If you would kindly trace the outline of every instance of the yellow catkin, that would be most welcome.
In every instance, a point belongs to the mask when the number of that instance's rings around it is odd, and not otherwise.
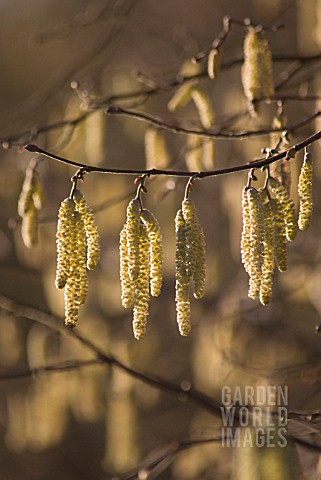
[[[31,168],[27,168],[26,172],[18,202],[18,213],[22,218],[34,203],[33,201],[34,187],[34,178],[35,170]]]
[[[264,224],[264,229],[263,256],[262,273],[259,296],[262,305],[267,305],[270,301],[272,294],[273,275],[274,269],[274,226],[273,213],[271,207],[270,202],[266,202],[263,206]]]
[[[241,238],[241,258],[246,272],[249,274],[250,270],[251,258],[251,251],[250,232],[251,222],[249,205],[249,201],[247,193],[248,187],[244,187],[242,193],[242,222],[243,226]]]
[[[83,219],[86,236],[87,250],[87,268],[90,270],[94,269],[97,265],[99,261],[100,257],[100,240],[99,235],[98,228],[95,222],[94,215],[92,209],[88,205],[83,195],[79,190],[75,190],[73,198],[76,204],[77,211],[80,213]]]
[[[175,288],[176,292],[175,299],[176,303],[177,321],[180,333],[183,336],[187,336],[190,332],[191,328],[190,319],[189,281],[190,282],[191,275],[187,268],[187,229],[182,210],[178,210],[175,220],[176,240],[175,268],[176,274],[176,283]]]
[[[198,112],[202,126],[206,129],[209,129],[212,125],[214,121],[214,117],[213,108],[210,100],[208,96],[198,87],[194,87],[191,92],[191,96],[194,102]]]
[[[69,275],[66,282],[65,287],[64,293],[65,303],[65,325],[71,327],[75,327],[78,320],[78,314],[80,303],[80,294],[77,282],[75,276],[80,260],[76,254],[77,252],[77,226],[78,228],[76,215],[72,215],[70,219],[69,228],[69,252],[70,262]]]
[[[40,177],[38,172],[34,169],[33,172],[33,197],[32,195],[33,202],[37,210],[41,210],[43,208],[44,202],[44,194],[42,185]]]
[[[134,297],[134,284],[129,276],[129,264],[127,242],[127,225],[125,224],[120,234],[120,269],[121,291],[121,296],[122,304],[125,308],[129,308],[132,305]]]
[[[276,265],[279,271],[284,272],[287,268],[287,254],[286,245],[287,241],[286,236],[286,231],[284,218],[282,205],[274,199],[270,198],[269,202],[273,217],[274,229],[273,239],[274,245],[274,257]]]
[[[272,97],[275,92],[274,88],[273,75],[272,56],[268,42],[265,38],[261,36],[260,41],[260,57],[261,77],[262,91],[264,96],[268,97]]]
[[[37,244],[38,238],[37,209],[38,210],[42,208],[44,200],[41,182],[38,173],[35,168],[29,166],[26,172],[18,202],[18,212],[22,219],[21,233],[24,244],[29,248],[33,247]]]
[[[298,225],[301,230],[306,230],[309,226],[311,220],[313,207],[312,190],[313,163],[312,157],[310,153],[305,153],[304,160],[301,170],[299,178],[298,187],[298,193],[300,201],[299,206],[299,212]]]
[[[60,289],[64,287],[70,274],[70,257],[71,253],[70,248],[70,237],[74,211],[75,209],[75,204],[73,200],[74,199],[66,198],[61,204],[59,209],[57,231],[56,235],[57,251],[57,260],[56,279],[55,281],[56,287]]]
[[[146,168],[150,169],[154,168],[161,169],[167,168],[170,162],[170,159],[166,144],[165,139],[161,131],[153,127],[148,127],[145,133],[145,148]]]
[[[274,91],[272,65],[272,58],[268,42],[264,37],[262,33],[255,32],[253,28],[250,28],[244,40],[244,62],[242,68],[242,81],[244,93],[249,103],[249,112],[255,115],[257,112],[255,108],[254,100],[258,99],[262,94],[267,97],[270,97],[274,95]]]
[[[260,42],[258,34],[252,29],[250,29],[245,37],[243,49],[244,51],[244,61],[241,73],[244,93],[249,103],[249,110],[252,115],[256,113],[253,101],[260,97],[261,90],[260,77],[260,66],[259,62]]]
[[[139,268],[137,277],[135,281],[135,302],[133,312],[133,330],[135,338],[138,339],[142,338],[146,330],[147,319],[149,312],[149,302],[150,296],[149,289],[150,267],[150,258],[149,241],[147,229],[141,221],[139,227],[139,249],[138,262]]]
[[[27,211],[24,215],[22,219],[21,232],[23,241],[26,247],[30,248],[34,247],[37,243],[38,238],[37,217],[37,212],[35,207],[33,203],[32,203]]]
[[[212,49],[211,49],[208,55],[207,69],[208,75],[210,79],[215,79],[217,76],[219,72],[221,61],[221,50],[216,49],[218,48],[214,48]]]
[[[195,82],[193,79],[192,81],[188,81],[186,82],[178,88],[168,104],[168,109],[173,112],[174,111],[178,108],[181,107],[185,106],[190,100],[191,96],[191,92],[194,86],[195,86]]]
[[[80,304],[84,304],[87,296],[88,290],[88,282],[86,268],[87,257],[86,238],[85,227],[82,215],[78,212],[75,212],[77,235],[77,239],[76,248],[74,252],[74,256],[72,258],[71,275],[75,280],[76,285],[79,292],[79,298]]]
[[[260,291],[263,257],[263,243],[265,235],[264,226],[263,206],[261,193],[253,187],[248,187],[247,193],[249,205],[250,219],[250,264],[249,271],[250,279],[248,296],[254,299],[258,297]]]
[[[182,211],[186,226],[186,267],[188,272],[192,275],[194,284],[194,294],[195,298],[200,298],[204,295],[205,285],[205,239],[202,227],[200,226],[197,215],[195,205],[191,199],[185,199],[182,204]]]
[[[149,243],[150,267],[150,290],[152,296],[156,297],[160,294],[162,285],[162,273],[163,255],[162,240],[159,223],[153,214],[149,210],[145,209],[141,213],[141,219],[145,226],[147,232]]]
[[[127,237],[128,259],[128,266],[129,276],[132,281],[135,281],[137,277],[139,269],[139,242],[140,222],[141,206],[139,200],[135,198],[136,199],[131,200],[127,208],[127,215],[126,219],[127,229]]]
[[[296,237],[297,231],[297,221],[294,204],[289,195],[287,189],[276,179],[270,176],[268,183],[269,188],[274,195],[278,202],[280,202],[283,209],[285,223],[286,229],[286,236],[288,241],[292,241]]]

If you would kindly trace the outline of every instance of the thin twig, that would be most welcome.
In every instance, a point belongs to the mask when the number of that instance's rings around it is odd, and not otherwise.
[[[293,146],[287,150],[280,153],[275,154],[268,158],[264,157],[264,158],[255,159],[245,164],[211,171],[194,172],[186,171],[180,171],[156,169],[122,169],[97,167],[76,162],[50,153],[33,144],[29,144],[24,147],[27,151],[40,154],[63,163],[82,169],[85,173],[96,172],[110,174],[143,175],[153,176],[158,175],[182,177],[193,177],[201,179],[202,178],[215,176],[232,173],[239,171],[248,170],[254,168],[261,168],[283,158],[289,158],[289,153],[298,152],[321,138],[321,131],[320,131]],[[293,132],[293,127],[288,127],[286,132]],[[301,122],[301,126],[308,122],[307,119]],[[318,112],[312,116],[315,117],[321,114],[321,112]],[[283,129],[277,129],[277,131],[283,131]]]

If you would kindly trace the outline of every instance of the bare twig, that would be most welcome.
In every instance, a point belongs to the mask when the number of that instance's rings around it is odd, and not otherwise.
[[[50,153],[42,149],[36,145],[30,144],[24,147],[27,151],[40,154],[63,163],[82,169],[86,173],[94,172],[110,174],[143,175],[153,176],[158,175],[182,177],[193,177],[201,179],[202,178],[215,176],[232,173],[239,171],[247,170],[255,168],[261,168],[283,158],[289,159],[290,155],[294,152],[297,152],[312,144],[321,138],[321,131],[320,131],[293,146],[287,150],[270,156],[269,158],[264,157],[264,158],[255,159],[245,164],[211,171],[196,172],[155,169],[146,170],[142,169],[122,169],[97,167],[79,163]],[[321,112],[317,112],[300,123],[300,126],[303,126],[311,121],[311,119],[321,114]],[[294,127],[287,127],[287,132],[293,132]],[[282,131],[285,129],[275,129],[275,131]]]

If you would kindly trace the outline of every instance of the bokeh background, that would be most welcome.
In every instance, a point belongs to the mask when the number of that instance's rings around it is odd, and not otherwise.
[[[39,244],[30,250],[22,243],[17,204],[26,168],[33,155],[18,148],[28,141],[82,163],[108,167],[145,168],[144,137],[147,125],[134,119],[96,111],[73,128],[61,126],[38,134],[44,126],[75,118],[86,112],[85,90],[92,99],[110,98],[147,88],[137,79],[137,71],[163,84],[173,81],[184,66],[186,74],[197,72],[188,61],[194,55],[207,48],[221,30],[224,14],[241,21],[249,16],[254,24],[268,26],[281,22],[285,28],[266,33],[274,55],[319,55],[321,46],[321,2],[317,0],[162,0],[69,0],[61,3],[53,0],[2,0],[0,4],[0,138],[4,147],[0,154],[0,294],[13,300],[63,318],[63,293],[55,289],[55,233],[59,203],[69,195],[74,168],[46,159],[37,165],[45,190],[46,204],[39,217]],[[310,150],[315,159],[313,220],[308,232],[301,232],[288,249],[288,271],[275,276],[273,298],[268,308],[247,298],[248,280],[240,259],[241,213],[241,191],[248,178],[245,172],[196,181],[192,194],[207,241],[207,289],[203,301],[192,301],[192,332],[188,338],[181,338],[176,325],[174,297],[175,214],[183,198],[186,179],[159,178],[148,181],[144,203],[159,218],[164,240],[164,283],[161,297],[152,300],[147,335],[137,343],[131,331],[131,312],[122,308],[120,298],[118,242],[128,203],[135,189],[132,176],[89,174],[80,188],[94,209],[101,236],[102,257],[98,268],[89,274],[89,297],[80,314],[79,332],[138,371],[155,374],[178,384],[190,384],[220,401],[222,385],[286,385],[289,389],[289,409],[310,413],[320,409],[321,340],[314,332],[321,319],[321,254],[320,145],[316,142]],[[166,394],[107,366],[98,365],[61,373],[40,374],[32,378],[0,380],[0,473],[3,480],[69,479],[150,478],[170,479],[319,478],[317,453],[300,449],[301,474],[290,471],[297,460],[296,448],[264,461],[263,473],[257,469],[257,459],[213,443],[195,446],[169,458],[149,473],[137,473],[142,460],[156,458],[175,442],[191,439],[207,439],[219,432],[220,419],[186,401],[186,397]],[[67,360],[87,360],[94,356],[74,339],[25,318],[0,310],[0,371],[2,376]],[[247,108],[241,86],[240,63],[223,70],[215,81],[203,78],[200,84],[212,100],[217,125]],[[269,135],[242,140],[216,141],[216,169],[241,164],[261,155],[261,149],[270,145]],[[167,89],[137,104],[138,110],[189,126],[198,125],[199,120],[192,105],[170,114],[166,105],[175,90]],[[279,92],[317,95],[320,87],[319,62],[308,62]],[[284,105],[289,124],[294,124],[319,109],[317,101],[289,101]],[[222,64],[241,58],[244,28],[235,25],[224,49]],[[244,114],[231,128],[253,129],[270,125],[275,111],[275,103],[263,107],[258,121]],[[164,135],[176,168],[186,169],[181,153],[186,137],[166,131]],[[317,119],[296,132],[290,141],[296,143],[320,129]],[[303,156],[302,151],[292,163],[292,197],[297,204],[297,179]],[[283,71],[298,64],[294,60],[275,63],[274,78],[280,80]],[[318,429],[317,425],[303,437],[318,443]],[[82,99],[70,85],[78,83]],[[136,106],[132,98],[120,105]]]

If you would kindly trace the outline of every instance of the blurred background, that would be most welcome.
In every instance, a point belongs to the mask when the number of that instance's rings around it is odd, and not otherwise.
[[[19,148],[29,142],[81,163],[105,167],[141,169],[146,167],[144,140],[148,124],[133,118],[104,114],[103,108],[90,112],[91,102],[112,102],[188,127],[202,126],[193,103],[172,113],[166,107],[176,88],[165,88],[181,75],[193,75],[206,70],[206,63],[191,65],[190,58],[209,47],[222,28],[223,15],[268,26],[280,23],[285,27],[266,34],[274,54],[292,58],[274,63],[274,79],[280,84],[295,67],[299,71],[279,89],[278,94],[317,95],[320,87],[320,59],[302,64],[293,56],[321,55],[321,2],[317,0],[186,0],[164,1],[132,0],[70,0],[61,3],[51,0],[3,0],[0,4],[0,119],[1,161],[0,190],[0,294],[22,304],[55,314],[63,324],[64,307],[63,292],[55,288],[57,212],[61,201],[69,195],[74,168],[45,158],[37,167],[45,191],[45,204],[38,217],[38,244],[28,249],[22,241],[17,205],[27,165],[38,157]],[[289,387],[289,409],[301,412],[319,411],[321,398],[321,346],[314,327],[321,322],[321,219],[319,142],[309,149],[315,159],[313,220],[308,232],[301,232],[288,247],[288,271],[274,276],[273,298],[267,308],[247,297],[248,279],[240,260],[241,214],[241,192],[248,179],[245,171],[195,182],[192,194],[206,238],[207,279],[205,299],[192,301],[192,333],[185,339],[178,334],[175,310],[175,239],[174,218],[183,198],[186,180],[167,177],[148,179],[144,204],[158,217],[164,241],[164,282],[161,297],[152,299],[147,332],[141,341],[134,340],[131,324],[132,312],[121,306],[119,274],[119,233],[125,221],[126,207],[135,192],[133,176],[88,174],[80,187],[89,205],[93,207],[101,236],[101,262],[95,271],[89,273],[89,297],[80,311],[79,333],[140,372],[158,375],[186,388],[190,384],[220,402],[222,385],[280,385]],[[181,440],[206,440],[220,432],[220,419],[186,401],[186,397],[164,393],[105,365],[89,366],[62,373],[39,374],[32,378],[10,379],[12,373],[71,360],[85,360],[95,358],[78,341],[31,320],[0,310],[0,374],[9,379],[0,381],[0,471],[2,480],[75,479],[141,478],[182,479],[321,478],[316,452],[290,447],[272,458],[233,451],[214,442],[189,448],[144,471],[144,467]],[[246,112],[247,103],[242,90],[240,71],[245,28],[235,24],[222,52],[222,71],[213,81],[203,74],[199,85],[211,100],[215,116],[214,125],[226,125],[228,129],[251,129],[269,127],[276,112],[275,102],[262,106],[260,117],[252,119]],[[242,140],[216,140],[215,145],[215,168],[240,165],[260,156],[262,148],[271,146],[269,134]],[[187,170],[186,136],[163,131],[172,168]],[[291,126],[317,111],[318,101],[286,101],[283,108]],[[300,129],[289,139],[293,145],[319,130],[320,122],[316,119]],[[303,157],[303,151],[291,163],[293,201],[297,204],[297,181]],[[318,423],[306,433],[301,425],[297,433],[315,444],[319,440]],[[159,86],[158,93],[145,97],[126,95]],[[75,125],[60,123],[89,113]],[[293,464],[300,473],[293,474]]]

